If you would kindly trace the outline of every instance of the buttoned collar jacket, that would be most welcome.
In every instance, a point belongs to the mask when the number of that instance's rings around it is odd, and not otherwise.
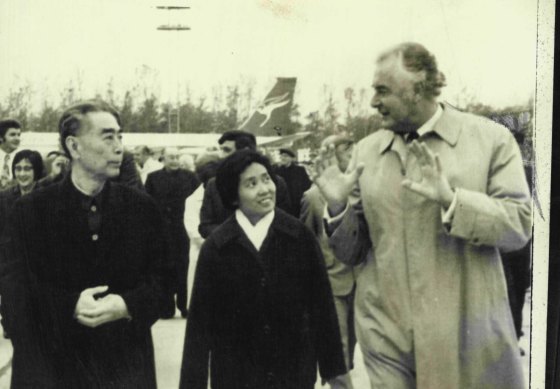
[[[235,389],[239,388],[262,389],[270,388],[285,389],[313,389],[317,374],[317,363],[322,378],[332,378],[346,371],[341,346],[340,335],[331,291],[321,252],[314,236],[301,222],[277,208],[267,236],[258,252],[233,216],[213,232],[203,245],[200,253],[187,325],[180,387],[186,389],[207,389],[209,361],[212,389]]]
[[[25,196],[15,203],[13,214],[0,248],[3,280],[13,288],[22,288],[26,294],[25,300],[13,295],[7,296],[14,313],[13,321],[23,326],[13,334],[28,345],[34,344],[35,358],[14,367],[13,376],[23,377],[21,383],[12,387],[71,388],[156,388],[153,348],[150,327],[160,317],[160,308],[169,291],[165,289],[171,270],[163,242],[161,217],[154,202],[145,193],[107,181],[103,190],[95,199],[100,202],[86,206],[87,197],[79,192],[67,176],[63,181]],[[85,289],[106,284],[109,292],[120,295],[126,303],[131,319],[122,319],[91,328],[79,324],[74,317],[74,310],[81,291]],[[95,213],[100,214],[100,224],[94,227]]]

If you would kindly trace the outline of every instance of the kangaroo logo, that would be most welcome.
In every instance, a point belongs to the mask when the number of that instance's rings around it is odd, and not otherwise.
[[[263,102],[255,111],[264,116],[265,116],[264,120],[259,127],[262,128],[270,119],[274,110],[280,108],[289,104],[290,100],[289,95],[291,94],[288,92],[284,94],[279,96],[274,96],[264,100]]]

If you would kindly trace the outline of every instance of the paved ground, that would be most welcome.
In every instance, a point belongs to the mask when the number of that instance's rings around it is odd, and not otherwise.
[[[156,363],[158,386],[161,389],[176,389],[178,384],[186,321],[179,316],[177,311],[176,318],[169,320],[160,320],[154,326],[152,330],[154,340],[156,355]],[[0,341],[0,389],[9,389],[11,350],[11,346],[9,341],[2,338]],[[354,384],[355,389],[368,389],[369,385],[366,373],[363,364],[361,354],[358,347],[355,357],[355,368],[351,374]],[[524,332],[527,335],[521,338],[520,345],[527,353],[523,358],[525,376],[528,377],[529,369],[529,338],[530,330],[529,326],[530,320],[530,312],[529,308],[530,294],[528,294],[527,302],[524,310]],[[320,384],[316,384],[316,389],[321,388]]]

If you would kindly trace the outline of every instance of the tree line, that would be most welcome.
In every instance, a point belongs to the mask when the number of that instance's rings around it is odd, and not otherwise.
[[[145,132],[168,133],[221,133],[238,127],[253,111],[255,104],[254,84],[246,82],[240,84],[213,87],[210,96],[193,97],[187,87],[183,97],[177,104],[163,101],[145,85],[138,84],[118,94],[110,81],[104,93],[99,93],[95,97],[104,99],[117,108],[121,115],[124,131],[139,133]],[[381,118],[369,107],[370,91],[365,89],[345,88],[342,96],[335,95],[333,88],[325,85],[322,91],[322,101],[318,102],[316,111],[301,114],[299,104],[293,103],[289,127],[283,129],[283,136],[307,130],[311,134],[294,146],[316,148],[326,136],[342,133],[349,135],[357,141],[381,128]],[[58,118],[65,107],[83,98],[80,83],[71,83],[59,93],[57,101],[45,98],[40,102],[40,107],[32,106],[31,102],[37,97],[31,85],[24,85],[11,90],[0,103],[0,118],[12,117],[21,121],[24,131],[47,132],[56,132]],[[532,160],[533,116],[533,100],[522,105],[497,108],[481,103],[466,89],[456,99],[456,108],[490,118],[508,127],[520,142],[525,160]]]

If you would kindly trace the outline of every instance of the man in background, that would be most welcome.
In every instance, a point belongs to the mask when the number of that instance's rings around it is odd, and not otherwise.
[[[134,159],[138,167],[138,169],[141,178],[142,184],[146,184],[147,177],[150,173],[159,170],[163,167],[162,163],[157,160],[153,158],[151,149],[144,145],[134,147],[133,153]]]
[[[333,294],[337,317],[341,334],[341,339],[346,366],[349,372],[353,367],[353,358],[356,341],[354,326],[354,301],[356,281],[361,266],[349,266],[338,260],[328,243],[328,238],[324,230],[323,216],[326,203],[316,185],[312,185],[310,189],[303,194],[300,219],[315,234],[322,250]],[[346,171],[352,155],[354,144],[353,140],[347,137],[336,135],[332,135],[322,142],[322,148],[333,148],[340,172]],[[350,373],[331,379],[329,383],[332,389],[352,389],[353,385],[351,380]]]
[[[12,164],[12,158],[20,144],[21,130],[22,126],[17,120],[11,119],[0,120],[0,190],[4,189],[9,186],[13,179],[11,166]]]
[[[147,178],[145,188],[147,193],[152,196],[158,205],[163,217],[165,226],[165,233],[168,251],[171,260],[175,265],[175,281],[171,288],[177,296],[176,305],[173,296],[167,301],[163,310],[162,318],[171,318],[175,315],[175,304],[180,312],[182,317],[187,318],[187,283],[189,260],[189,240],[183,221],[186,199],[196,190],[200,183],[194,173],[180,168],[180,153],[178,149],[173,147],[166,147],[163,154],[163,168],[149,174]]]
[[[304,167],[297,165],[296,160],[296,155],[293,150],[286,148],[282,148],[279,150],[280,158],[280,162],[276,168],[275,173],[282,177],[286,183],[290,197],[291,207],[289,214],[299,219],[300,214],[301,202],[304,192],[310,188],[311,182]]]

